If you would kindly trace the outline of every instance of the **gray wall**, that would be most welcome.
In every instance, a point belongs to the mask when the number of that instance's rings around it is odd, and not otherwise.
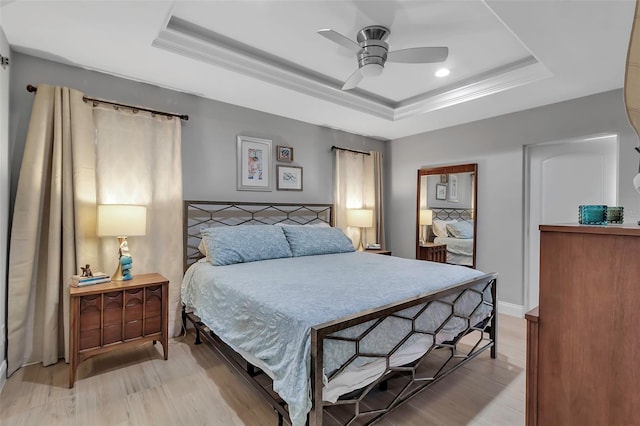
[[[84,92],[89,96],[166,111],[188,114],[190,118],[182,123],[183,187],[184,199],[240,201],[295,202],[333,202],[333,156],[329,148],[334,145],[362,150],[384,151],[385,142],[277,116],[200,97],[37,58],[14,52],[11,88],[11,155],[13,167],[11,177],[12,201],[14,197],[34,94],[26,92],[26,84],[47,84],[71,87]],[[267,192],[236,191],[236,135],[243,135],[271,139],[275,150],[276,145],[294,146],[295,165],[303,166],[303,191],[277,191]],[[184,78],[189,78],[187,69]]]
[[[9,181],[10,165],[8,160],[9,156],[9,99],[10,67],[4,68],[0,67],[0,391],[5,382],[6,374],[5,343],[6,329],[5,311],[6,291],[7,239],[8,220],[9,212]],[[5,57],[11,57],[9,45],[1,26],[0,28],[0,54]]]
[[[390,165],[387,189],[387,240],[395,255],[411,258],[415,256],[416,173],[421,166],[469,163],[478,163],[478,243],[477,265],[480,270],[499,272],[499,300],[522,306],[524,301],[523,274],[523,218],[524,182],[523,160],[524,146],[605,133],[617,133],[620,137],[619,168],[619,204],[625,207],[625,221],[637,221],[640,216],[640,195],[633,189],[632,180],[637,171],[639,157],[632,149],[638,143],[636,136],[628,122],[624,106],[622,90],[616,90],[574,100],[394,140],[389,145],[388,161]]]

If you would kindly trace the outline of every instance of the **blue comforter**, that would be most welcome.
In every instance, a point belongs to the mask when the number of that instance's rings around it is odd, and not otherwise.
[[[276,259],[214,267],[204,260],[192,265],[185,275],[182,286],[182,301],[225,342],[233,348],[243,350],[262,360],[274,374],[273,388],[289,404],[289,413],[294,426],[304,425],[307,414],[311,407],[309,373],[310,367],[310,328],[315,325],[421,294],[445,288],[482,275],[479,271],[463,267],[360,252]],[[339,366],[346,354],[326,349],[323,370],[328,373]],[[477,314],[487,316],[487,307],[479,310]],[[374,344],[390,346],[381,341]],[[455,336],[455,330],[448,330]]]

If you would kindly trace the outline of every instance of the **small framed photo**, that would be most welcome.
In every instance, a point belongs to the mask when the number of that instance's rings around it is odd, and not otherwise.
[[[446,200],[447,198],[447,185],[445,184],[436,184],[436,200]]]
[[[440,183],[445,184],[448,182],[448,175],[444,174],[441,174],[440,177]]]
[[[277,155],[276,156],[277,161],[286,162],[292,162],[294,158],[294,149],[291,147],[285,146],[281,146],[277,145],[276,148]]]
[[[458,202],[458,177],[456,174],[453,174],[449,175],[449,194],[448,201],[453,202]]]
[[[272,140],[262,139],[244,136],[237,136],[237,190],[262,191],[272,191],[271,181]]]
[[[277,190],[293,190],[302,191],[303,187],[303,171],[302,167],[292,166],[287,166],[277,165],[276,168],[277,186]]]

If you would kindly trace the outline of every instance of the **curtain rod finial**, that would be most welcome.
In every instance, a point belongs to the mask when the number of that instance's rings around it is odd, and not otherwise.
[[[35,93],[37,91],[37,87],[32,85],[33,84],[28,84],[26,87],[27,91],[33,93]]]

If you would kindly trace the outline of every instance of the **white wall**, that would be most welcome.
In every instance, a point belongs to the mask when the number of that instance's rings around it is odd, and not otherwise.
[[[6,266],[8,254],[7,247],[7,235],[9,212],[9,183],[10,167],[8,159],[9,155],[9,99],[10,67],[0,68],[0,391],[6,380],[6,358],[5,354],[6,332]],[[0,54],[5,57],[10,57],[9,44],[0,25]]]
[[[523,276],[523,153],[525,145],[568,139],[604,133],[618,133],[620,137],[619,172],[619,204],[625,207],[625,222],[637,221],[640,216],[640,197],[633,188],[632,179],[637,171],[638,155],[632,151],[638,140],[628,122],[621,89],[574,100],[394,140],[390,143],[388,157],[389,165],[387,200],[387,240],[395,255],[410,258],[415,257],[415,240],[416,172],[422,166],[449,164],[478,163],[478,243],[477,264],[479,269],[488,272],[496,271],[500,274],[498,296],[500,301],[523,306],[524,297]]]

